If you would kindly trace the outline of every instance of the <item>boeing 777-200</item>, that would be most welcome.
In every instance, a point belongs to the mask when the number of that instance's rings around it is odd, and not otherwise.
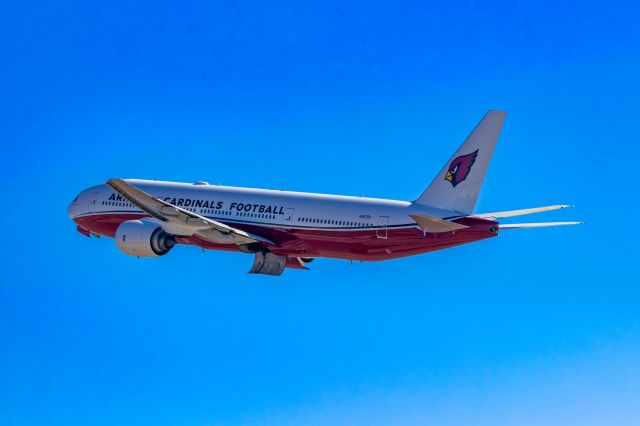
[[[380,261],[430,252],[497,236],[502,229],[571,225],[580,222],[563,222],[500,224],[499,219],[565,208],[561,205],[492,213],[474,213],[474,208],[506,115],[503,111],[489,111],[422,194],[413,202],[348,196],[342,196],[210,185],[206,182],[182,183],[149,180],[115,179],[82,191],[69,206],[68,212],[81,234],[114,237],[118,248],[126,254],[139,257],[155,257],[165,255],[177,244],[193,245],[206,249],[233,251],[253,254],[254,258],[250,273],[280,276],[286,268],[306,269],[308,262],[320,257],[367,261]]]

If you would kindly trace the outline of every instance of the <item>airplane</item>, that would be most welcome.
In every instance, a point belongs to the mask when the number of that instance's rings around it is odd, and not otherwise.
[[[406,201],[212,185],[202,181],[190,183],[115,178],[82,191],[68,207],[68,214],[76,224],[78,231],[86,236],[104,236],[115,238],[117,247],[126,254],[138,257],[157,257],[165,255],[176,245],[191,245],[206,249],[251,253],[254,257],[249,273],[278,276],[286,269],[308,269],[307,265],[318,257],[365,261],[380,261],[427,253],[498,236],[500,230],[581,224],[581,222],[560,222],[501,224],[500,219],[560,209],[571,206],[559,205],[489,213],[474,213],[474,208],[506,116],[504,111],[490,110],[420,196],[414,201]]]

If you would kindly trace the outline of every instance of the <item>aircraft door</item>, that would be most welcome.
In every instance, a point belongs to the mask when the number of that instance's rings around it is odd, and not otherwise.
[[[386,239],[387,237],[387,229],[389,220],[389,216],[380,216],[378,220],[378,227],[376,230],[376,234],[377,238],[382,238]]]
[[[295,209],[293,208],[285,208],[284,213],[281,218],[281,223],[284,225],[288,225],[293,223]]]
[[[98,191],[90,191],[88,195],[87,200],[88,212],[93,212],[97,211],[97,201],[99,197],[100,192]]]

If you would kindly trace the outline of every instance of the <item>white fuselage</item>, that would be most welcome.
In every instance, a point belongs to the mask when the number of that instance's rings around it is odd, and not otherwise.
[[[355,228],[400,227],[417,227],[409,214],[427,214],[438,217],[452,216],[452,212],[442,211],[404,201],[400,201],[360,197],[330,195],[309,193],[196,184],[141,180],[129,180],[132,184],[155,197],[208,218],[231,223],[254,224],[264,226],[309,229],[351,230]],[[124,214],[143,213],[140,209],[116,193],[108,185],[98,185],[83,191],[69,207],[69,214],[73,217],[103,214]]]

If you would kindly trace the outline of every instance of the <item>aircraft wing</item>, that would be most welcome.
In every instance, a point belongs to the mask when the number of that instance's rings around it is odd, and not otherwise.
[[[277,245],[268,239],[229,226],[222,223],[202,216],[159,199],[131,185],[122,179],[111,179],[106,183],[125,198],[145,212],[163,222],[163,228],[170,234],[178,236],[191,236],[195,234],[208,241],[216,243],[241,244],[260,242],[272,245]]]

